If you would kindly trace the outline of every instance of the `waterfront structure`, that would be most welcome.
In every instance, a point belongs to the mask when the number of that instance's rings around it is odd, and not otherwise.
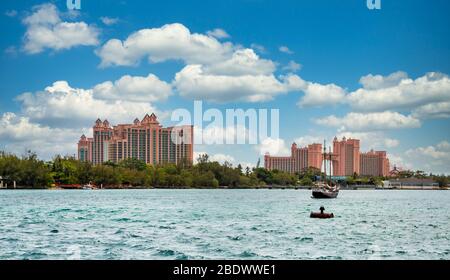
[[[12,183],[13,188],[16,189],[16,181],[12,180],[8,180],[7,178],[2,178],[4,177],[0,176],[0,189],[7,189],[8,187],[8,183],[7,183],[8,181]]]
[[[158,121],[155,114],[147,115],[141,120],[136,118],[132,124],[120,124],[112,127],[107,120],[103,121],[99,119],[95,122],[93,129],[93,138],[87,138],[84,134],[78,143],[78,156],[79,160],[91,162],[95,165],[110,161],[116,163],[128,158],[138,159],[150,164],[176,163],[186,162],[192,164],[193,160],[193,126],[188,126],[162,127]]]
[[[389,160],[386,151],[371,151],[364,153],[360,153],[360,140],[343,137],[341,141],[335,137],[333,143],[333,151],[326,154],[327,161],[331,160],[332,170],[328,172],[336,178],[343,178],[347,176],[359,175],[368,176],[381,176],[388,177],[390,174]],[[300,148],[294,143],[291,148],[291,155],[283,157],[272,156],[268,154],[265,155],[265,168],[269,170],[278,170],[290,173],[300,172],[310,167],[321,169],[323,164],[322,144],[314,144]]]
[[[439,183],[434,180],[430,178],[400,178],[396,179],[392,179],[384,182],[384,188],[410,189],[435,189],[439,188]]]
[[[264,156],[265,162],[265,168],[269,170],[278,170],[290,173],[300,172],[310,167],[316,168],[320,170],[322,165],[322,144],[312,144],[305,147],[298,147],[296,143],[293,143],[291,147],[291,156],[281,157],[272,156],[268,153]]]
[[[388,177],[390,174],[390,167],[389,160],[385,151],[374,151],[372,150],[368,152],[360,154],[360,175],[367,176],[379,176]]]

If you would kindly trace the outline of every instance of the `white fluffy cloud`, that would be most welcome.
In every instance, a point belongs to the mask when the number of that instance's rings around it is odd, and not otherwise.
[[[43,91],[32,93],[25,93],[16,98],[21,103],[23,114],[34,122],[38,122],[43,124],[47,124],[53,127],[81,127],[91,126],[93,121],[98,118],[107,118],[113,122],[122,122],[126,120],[132,120],[136,117],[142,117],[147,113],[156,112],[155,108],[149,103],[128,101],[125,96],[120,100],[111,100],[101,99],[95,96],[93,89],[85,89],[73,88],[65,81],[59,81],[54,83]]]
[[[165,25],[159,28],[143,29],[132,34],[125,40],[112,39],[108,41],[97,51],[97,55],[101,58],[101,66],[105,67],[114,65],[123,66],[129,66],[138,64],[141,59],[145,57],[152,62],[160,62],[168,60],[181,60],[189,64],[210,64],[214,62],[226,60],[233,52],[234,48],[231,43],[221,43],[214,37],[202,34],[192,33],[184,25],[177,23]]]
[[[209,65],[205,67],[205,71],[209,74],[222,75],[236,76],[249,75],[269,75],[273,73],[276,68],[275,63],[270,60],[262,59],[251,49],[241,49],[235,51],[230,59],[229,59]]]
[[[420,147],[413,149],[408,150],[405,154],[409,156],[413,156],[428,157],[437,160],[443,159],[447,159],[450,160],[450,143],[446,141],[444,141],[439,143],[435,146]]]
[[[206,100],[216,102],[229,102],[233,101],[258,102],[272,100],[275,96],[300,89],[291,82],[295,80],[292,74],[285,77],[276,77],[275,73],[277,66],[275,62],[267,59],[260,58],[253,49],[246,48],[227,42],[223,43],[217,40],[217,36],[222,38],[226,35],[223,30],[217,29],[203,34],[193,33],[182,24],[176,23],[165,25],[159,28],[143,29],[132,34],[123,41],[116,39],[109,40],[95,52],[101,59],[101,67],[116,66],[128,66],[137,65],[143,58],[147,58],[150,62],[156,63],[171,60],[181,60],[186,66],[176,74],[173,84],[181,96]],[[288,66],[290,71],[297,71],[300,65],[292,61]]]
[[[271,100],[276,96],[280,94],[286,93],[297,86],[294,84],[295,78],[291,76],[283,77],[282,81],[278,80],[274,75],[243,75],[239,76],[217,75],[205,73],[203,65],[189,65],[176,74],[174,86],[177,89],[181,96],[196,99],[203,99],[216,102],[238,101],[255,102],[259,102]]]
[[[290,151],[286,144],[284,140],[280,138],[275,139],[273,138],[267,138],[263,140],[262,140],[260,144],[255,146],[256,151],[258,151],[260,155],[264,155],[267,153],[274,156],[286,156],[290,155]]]
[[[349,113],[345,116],[340,118],[333,115],[323,118],[317,119],[316,123],[320,125],[337,128],[340,131],[345,131],[358,132],[382,130],[409,128],[417,128],[421,126],[421,121],[411,116],[406,116],[396,112],[384,111],[386,112],[372,113],[365,114],[363,113]]]
[[[27,53],[34,54],[39,53],[47,49],[59,50],[68,49],[78,46],[93,46],[98,44],[98,37],[99,33],[98,29],[93,26],[89,25],[84,22],[71,22],[61,21],[60,13],[54,4],[44,4],[33,7],[33,11],[31,15],[27,16],[23,21],[27,28],[24,38],[24,49]]]
[[[391,163],[396,165],[397,167],[401,167],[404,169],[417,170],[421,170],[427,172],[431,172],[435,174],[445,174],[450,175],[450,142],[445,140],[433,145],[409,149],[401,155],[389,155]]]
[[[334,84],[330,84],[324,85],[318,83],[308,82],[304,82],[302,89],[304,95],[301,99],[298,104],[300,107],[311,106],[317,106],[336,105],[341,104],[345,102],[346,92],[344,89]]]
[[[360,83],[365,89],[370,90],[381,89],[390,87],[398,85],[403,79],[407,79],[408,77],[407,73],[406,73],[402,71],[398,71],[391,74],[387,76],[378,75],[374,75],[370,74],[366,76],[361,77],[360,79]]]
[[[407,77],[405,73],[401,72],[397,72],[386,77],[376,76],[367,76],[362,78],[364,87],[349,94],[348,101],[354,109],[362,111],[377,111],[388,110],[411,109],[430,104],[450,101],[450,80],[448,76],[440,73],[432,72],[425,75],[414,80]]]
[[[448,102],[444,102],[432,103],[421,106],[413,110],[413,116],[422,119],[444,118],[450,118],[450,101]]]
[[[52,128],[31,122],[29,118],[19,116],[10,112],[6,112],[0,118],[0,149],[18,154],[22,154],[29,150],[37,152],[42,158],[49,159],[56,154],[66,154],[73,155],[76,151],[76,141],[81,134],[89,131],[86,129],[72,129]]]
[[[311,82],[304,82],[302,89],[304,95],[297,104],[301,107],[306,106],[323,106],[337,104],[349,104],[354,111],[363,112],[406,111],[411,112],[411,115],[418,119],[437,118],[450,118],[450,80],[448,76],[444,74],[435,72],[431,72],[414,80],[409,78],[405,72],[399,71],[386,76],[368,74],[360,79],[361,88],[349,93],[338,85],[332,84],[325,85]]]
[[[49,133],[50,129],[47,127],[42,127],[38,125],[30,123],[28,118],[24,117],[20,117],[13,113],[9,112],[4,113],[0,119],[0,139],[3,139],[17,141],[22,141],[28,139],[32,139],[36,137],[41,137]]]
[[[153,74],[150,74],[146,77],[125,75],[115,82],[107,81],[97,85],[93,89],[94,96],[102,99],[111,100],[123,100],[141,102],[153,102],[165,100],[170,96],[172,92],[171,85],[161,80]]]
[[[428,172],[439,173],[443,173],[450,174],[450,143],[447,141],[443,141],[435,145],[432,145],[424,147],[420,147],[408,150],[405,154],[407,160],[414,162],[414,168],[422,170]]]

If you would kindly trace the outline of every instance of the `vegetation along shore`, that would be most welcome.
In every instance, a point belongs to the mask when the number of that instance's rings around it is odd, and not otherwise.
[[[94,166],[87,162],[83,162],[71,157],[55,156],[52,161],[47,162],[39,159],[35,153],[29,152],[22,157],[0,151],[0,178],[4,188],[13,186],[14,181],[17,188],[35,189],[56,188],[63,186],[81,186],[89,184],[107,189],[128,188],[296,188],[300,186],[312,186],[314,181],[322,175],[320,170],[311,168],[299,173],[291,174],[275,170],[270,171],[258,166],[254,168],[244,168],[240,165],[234,166],[226,162],[222,164],[218,162],[210,161],[208,155],[202,155],[197,159],[197,163],[193,165],[185,163],[174,164],[148,165],[144,162],[136,159],[129,159],[116,164],[108,162],[104,164]],[[339,183],[350,189],[360,186],[382,186],[385,181],[394,178],[372,177],[363,177],[355,175],[346,178]],[[450,176],[427,174],[421,171],[401,171],[396,178],[402,178],[431,179],[435,181],[439,188],[446,188],[450,180]]]

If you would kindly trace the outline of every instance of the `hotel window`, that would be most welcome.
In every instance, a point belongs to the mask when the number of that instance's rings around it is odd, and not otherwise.
[[[150,130],[147,129],[146,134],[147,132],[147,145],[146,149],[147,154],[146,163],[150,163],[151,146],[151,142],[150,141],[151,137]]]
[[[119,142],[117,143],[118,147],[118,161],[124,160],[123,159],[123,146],[122,142]]]
[[[132,138],[131,129],[127,129],[128,139],[127,150],[127,154],[126,158],[130,158],[131,156],[131,152],[130,143],[132,143]]]
[[[153,164],[156,164],[157,162],[156,156],[157,150],[156,143],[157,145],[156,130],[153,130],[153,140],[152,138],[153,142]]]
[[[163,162],[165,163],[169,162],[169,148],[168,144],[169,140],[169,132],[167,131],[163,131],[162,134],[162,142],[161,140],[162,153],[161,157]]]
[[[146,141],[146,137],[145,130],[140,130],[139,133],[139,159],[143,161],[145,161],[145,157],[146,151],[145,147]]]
[[[138,159],[138,130],[134,129],[132,129],[132,158],[137,159]]]
[[[172,163],[176,163],[177,154],[177,146],[175,142],[173,140],[171,136],[169,140],[168,138],[168,142],[167,145],[169,146],[169,150],[170,152],[168,156],[168,161],[170,161]],[[172,132],[173,131],[169,132],[172,133]]]

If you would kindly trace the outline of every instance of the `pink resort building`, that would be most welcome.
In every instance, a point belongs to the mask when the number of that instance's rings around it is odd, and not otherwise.
[[[270,156],[270,154],[265,154],[265,168],[269,170],[279,170],[291,173],[301,172],[309,167],[313,167],[321,170],[322,160],[322,144],[314,144],[304,147],[299,148],[296,143],[293,143],[291,147],[291,155],[286,157],[282,157]]]
[[[93,147],[93,138],[88,138],[84,135],[82,135],[78,143],[78,159],[81,161],[87,161],[92,162],[92,152],[91,154]]]
[[[389,160],[385,151],[375,151],[371,150],[370,152],[366,153],[360,153],[360,161],[361,167],[360,169],[361,175],[372,176],[382,176],[386,177],[390,176],[390,167]]]
[[[345,137],[339,142],[336,136],[333,141],[333,153],[332,158],[333,176],[350,176],[354,174],[360,174],[360,140],[348,138],[350,139],[346,139]]]
[[[335,137],[333,143],[333,150],[331,154],[327,153],[327,159],[331,157],[332,170],[332,174],[339,177],[346,176],[351,176],[355,174],[366,176],[389,176],[390,166],[386,151],[372,151],[365,153],[360,153],[360,140],[343,137],[340,141]],[[295,143],[291,146],[291,156],[283,157],[278,157],[265,154],[265,168],[269,170],[278,170],[291,173],[301,172],[309,167],[313,167],[318,169],[322,169],[323,161],[323,153],[321,144],[313,144],[299,149]]]
[[[84,134],[80,139],[78,143],[78,160],[91,162],[95,165],[110,161],[116,163],[126,159],[132,158],[144,161],[148,164],[177,163],[185,161],[193,164],[193,126],[183,126],[169,127],[165,128],[160,125],[155,114],[147,115],[141,120],[135,119],[133,124],[120,124],[112,127],[107,120],[103,121],[99,119],[95,122],[93,129],[93,138],[87,138]]]

